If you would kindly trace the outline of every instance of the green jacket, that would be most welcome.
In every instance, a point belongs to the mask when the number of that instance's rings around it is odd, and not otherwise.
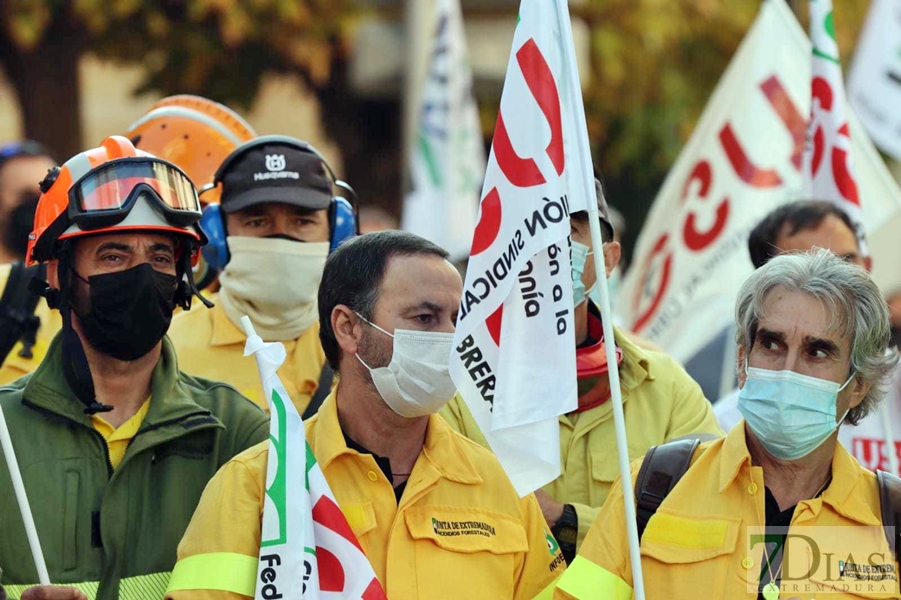
[[[84,407],[69,388],[62,371],[60,337],[56,338],[36,372],[0,389],[0,399],[31,506],[51,581],[60,585],[75,585],[92,600],[162,600],[176,557],[176,549],[206,485],[221,465],[238,453],[268,438],[268,419],[263,411],[228,385],[188,376],[178,370],[175,352],[167,337],[163,341],[162,356],[153,373],[150,409],[118,468],[112,470],[105,441],[94,429]],[[0,459],[0,582],[12,600],[38,580],[5,460]]]

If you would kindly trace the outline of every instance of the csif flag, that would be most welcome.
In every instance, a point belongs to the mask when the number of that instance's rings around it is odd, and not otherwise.
[[[424,237],[445,248],[454,260],[467,257],[478,208],[479,192],[485,170],[485,156],[477,105],[472,94],[472,76],[467,54],[462,15],[458,0],[437,0],[434,42],[427,75],[423,88],[416,144],[411,153],[411,173],[413,189],[406,199],[403,213],[402,228]]]
[[[750,231],[771,211],[788,202],[804,198],[803,156],[811,96],[811,44],[785,0],[766,0],[711,96],[693,132],[667,176],[647,216],[635,247],[633,265],[624,276],[617,303],[627,327],[665,349],[700,382],[709,381],[708,397],[717,397],[724,375],[730,385],[735,372],[734,360],[724,364],[725,348],[735,346],[728,329],[733,326],[736,294],[753,269],[747,247]],[[862,219],[868,235],[877,230],[901,208],[901,191],[851,110],[846,106],[855,163],[855,174],[864,208]]]
[[[810,0],[810,38],[812,46],[811,79],[811,106],[803,159],[804,186],[802,193],[805,198],[831,201],[847,212],[858,229],[858,237],[863,240],[863,232],[861,202],[852,162],[851,135],[848,121],[845,95],[831,0]]]
[[[593,178],[580,166],[578,135],[588,148],[584,112],[576,108],[573,97],[581,92],[579,81],[567,77],[575,60],[568,10],[551,0],[522,0],[509,61],[468,264],[451,359],[451,373],[458,390],[519,494],[524,496],[560,476],[559,416],[577,408],[577,393],[570,250],[570,212],[585,211],[587,204],[585,178]]]
[[[255,600],[282,598],[286,600],[340,599],[387,600],[383,589],[341,510],[306,439],[302,420],[277,374],[287,355],[282,343],[266,343],[250,329],[245,348],[245,356],[255,355],[271,416],[267,476]],[[242,320],[246,329],[250,322],[245,316]]]

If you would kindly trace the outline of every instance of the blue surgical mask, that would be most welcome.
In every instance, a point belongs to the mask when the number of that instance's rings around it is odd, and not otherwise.
[[[843,384],[804,375],[788,370],[777,371],[746,367],[747,378],[739,393],[738,408],[753,433],[771,455],[781,460],[792,461],[808,455],[821,445],[838,427],[847,414],[847,410],[840,421],[836,422],[837,396],[853,378],[854,374]]]
[[[572,241],[572,248],[571,252],[572,260],[572,265],[571,272],[573,288],[573,301],[575,306],[586,300],[586,292],[584,284],[582,281],[582,276],[587,258],[592,254],[588,247],[576,241]]]
[[[621,279],[621,271],[618,265],[613,270],[607,280],[608,289],[611,306],[615,319],[614,324],[618,324],[616,309],[616,301],[619,290]],[[600,294],[597,280],[587,291],[587,296],[597,307],[601,306]]]

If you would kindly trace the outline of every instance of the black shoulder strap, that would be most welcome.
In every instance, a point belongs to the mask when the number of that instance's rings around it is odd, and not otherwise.
[[[321,370],[317,388],[309,404],[302,415],[304,421],[310,418],[316,414],[324,401],[331,391],[332,384],[334,377],[334,372],[330,366],[326,363]]]
[[[901,478],[887,472],[878,470],[877,474],[880,496],[882,521],[889,546],[897,561],[898,557],[899,540],[901,542]]]
[[[40,319],[33,314],[41,296],[30,289],[29,285],[32,279],[41,275],[41,266],[25,267],[23,261],[16,261],[12,263],[6,285],[0,298],[0,366],[19,340],[23,341],[22,357],[31,358],[31,350],[35,342],[37,332],[40,325]]]
[[[700,442],[698,437],[675,440],[649,449],[641,465],[635,485],[635,494],[637,501],[637,512],[636,516],[639,540],[648,523],[666,497],[676,485],[688,469],[695,451]]]

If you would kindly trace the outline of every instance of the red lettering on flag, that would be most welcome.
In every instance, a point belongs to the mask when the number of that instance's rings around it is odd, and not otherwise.
[[[699,251],[704,249],[716,239],[725,227],[729,212],[729,203],[728,198],[724,198],[722,202],[717,206],[715,223],[706,231],[698,231],[696,224],[696,216],[694,212],[689,211],[683,226],[683,236],[686,246],[693,251]],[[709,161],[703,160],[697,163],[683,186],[681,200],[685,202],[692,182],[698,182],[700,186],[698,197],[702,199],[706,199],[712,184],[713,174]]]
[[[663,270],[659,287],[651,302],[650,306],[638,317],[633,328],[636,333],[646,326],[658,308],[668,287],[672,267],[673,257],[672,252],[668,252],[663,262]],[[668,240],[668,234],[665,233],[660,237],[643,265],[643,272],[639,281],[644,281],[648,274],[651,263],[655,257],[666,249],[666,244]],[[644,286],[638,286],[635,300],[636,306],[640,302],[642,290]]]
[[[856,183],[850,171],[849,162],[849,153],[844,149],[834,145],[832,155],[832,168],[835,181],[837,187],[844,198],[858,206],[860,205],[858,190]],[[838,135],[846,138],[849,148],[851,143],[849,127],[846,122],[838,131]]]
[[[323,495],[313,508],[312,512],[314,521],[333,531],[341,536],[351,543],[363,554],[363,551],[340,508],[327,496]]]
[[[720,131],[719,137],[724,150],[736,174],[746,183],[754,187],[765,188],[777,187],[783,184],[776,170],[757,167],[748,157],[732,129],[730,124],[726,123]]]
[[[474,233],[471,254],[473,256],[477,255],[484,251],[491,246],[497,237],[501,226],[502,210],[501,200],[497,188],[492,188],[480,204],[480,217]]]
[[[387,600],[387,597],[380,584],[377,579],[374,578],[362,595],[360,600]]]
[[[496,311],[489,316],[486,320],[486,326],[493,341],[499,346],[503,312],[503,304],[501,304]]]
[[[335,555],[324,548],[316,546],[316,556],[318,564],[319,582],[321,591],[332,592],[344,592],[346,576],[340,561]]]
[[[791,161],[796,170],[801,171],[806,131],[806,120],[798,110],[791,98],[777,77],[773,75],[760,84],[760,88],[775,111],[791,134],[794,143]]]
[[[502,112],[499,111],[493,144],[496,159],[501,170],[510,183],[519,187],[529,187],[544,183],[545,180],[533,159],[519,157],[512,145],[504,121]]]
[[[562,175],[565,163],[561,111],[559,96],[552,72],[533,38],[529,40],[516,52],[516,57],[527,85],[538,103],[550,126],[551,132],[551,140],[546,150],[555,168],[558,175]]]

